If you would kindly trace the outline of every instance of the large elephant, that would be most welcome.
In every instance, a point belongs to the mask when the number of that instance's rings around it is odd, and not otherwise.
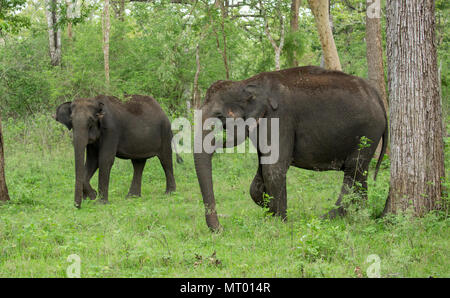
[[[90,180],[95,172],[99,168],[99,202],[108,203],[108,190],[110,173],[115,157],[126,159],[131,159],[134,169],[134,173],[128,196],[141,196],[141,187],[142,173],[147,159],[157,155],[164,170],[166,178],[166,193],[175,191],[176,185],[173,172],[172,153],[171,143],[172,139],[171,123],[159,104],[151,96],[134,95],[125,103],[112,96],[100,95],[94,98],[82,98],[61,104],[57,109],[54,118],[65,125],[69,130],[73,129],[73,142],[75,157],[75,171],[76,175],[75,192],[75,207],[80,208],[82,200],[86,198],[95,199],[97,194],[90,184]],[[181,158],[177,155],[177,161],[182,162]]]
[[[367,173],[370,161],[374,154],[378,143],[383,138],[382,150],[376,166],[374,180],[387,147],[388,128],[386,112],[378,92],[363,79],[337,71],[332,71],[313,66],[306,66],[277,71],[261,73],[243,81],[218,81],[208,89],[202,109],[202,124],[211,117],[223,120],[227,118],[241,118],[245,120],[255,118],[258,122],[265,117],[269,123],[275,118],[279,118],[279,158],[273,163],[260,163],[265,154],[258,145],[259,166],[250,188],[250,195],[256,204],[267,208],[274,214],[286,219],[287,202],[286,197],[286,174],[290,165],[301,168],[320,171],[331,170],[340,170],[344,172],[343,186],[335,208],[328,213],[329,218],[345,214],[341,199],[358,182],[363,195],[367,189]],[[211,157],[213,153],[203,151],[194,153],[196,171],[205,207],[206,222],[211,230],[216,231],[221,229],[217,216],[213,189]],[[211,132],[203,129],[202,140]],[[253,129],[246,126],[246,136]],[[234,146],[243,140],[234,140]],[[258,123],[257,130],[262,129]],[[272,138],[269,131],[268,140]]]

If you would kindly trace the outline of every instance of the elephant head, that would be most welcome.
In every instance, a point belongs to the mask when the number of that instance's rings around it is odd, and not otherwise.
[[[94,143],[101,137],[101,130],[104,120],[105,110],[103,102],[98,98],[91,99],[87,98],[82,99],[78,99],[72,102],[67,102],[62,104],[58,107],[54,116],[55,120],[65,125],[69,130],[73,129],[73,142],[75,157],[75,170],[76,174],[75,195],[75,207],[80,208],[83,195],[83,185],[85,177],[85,158],[87,145]]]
[[[204,103],[201,108],[202,114],[202,128],[206,120],[212,118],[219,118],[224,124],[223,128],[227,129],[225,118],[241,118],[246,121],[251,118],[255,119],[257,124],[260,118],[269,117],[273,112],[277,110],[279,105],[278,98],[273,91],[272,85],[267,78],[258,76],[251,79],[237,82],[227,81],[219,81],[215,83],[208,89]],[[212,178],[212,166],[211,161],[213,153],[208,153],[203,150],[199,153],[195,151],[194,155],[195,167],[205,207],[205,213],[207,225],[213,232],[221,229],[215,208],[215,202]],[[203,141],[210,131],[202,129],[201,141]],[[236,133],[235,135],[234,146],[244,140],[236,140]]]

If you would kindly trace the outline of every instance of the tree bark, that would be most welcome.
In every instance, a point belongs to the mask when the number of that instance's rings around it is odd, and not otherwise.
[[[1,114],[0,116],[0,201],[6,201],[10,200],[8,193],[7,184],[6,186],[5,171],[4,173],[5,165],[4,157],[3,144],[4,144],[2,131],[1,118]]]
[[[67,9],[67,13],[66,16],[69,21],[68,20],[67,29],[67,33],[69,41],[72,41],[73,37],[72,26],[72,22],[70,21],[72,18],[71,12],[73,11],[73,4],[72,0],[67,0],[65,1]]]
[[[225,19],[227,18],[228,14],[228,7],[226,7],[223,0],[216,0],[215,5],[215,6],[220,8],[221,14],[220,24],[221,28],[223,47],[223,49],[221,49],[219,40],[219,36],[214,28],[214,31],[216,38],[217,49],[222,55],[225,71],[226,79],[229,80],[230,76],[230,75],[227,52],[227,39],[225,29]]]
[[[373,0],[366,0],[366,53],[368,69],[368,80],[379,92],[383,102],[386,111],[388,111],[388,107],[386,87],[384,70],[383,59],[383,52],[381,30],[381,24],[380,20],[381,16],[378,9],[378,13],[374,13],[373,6],[380,3]],[[381,150],[381,140],[377,149],[378,154]]]
[[[270,41],[275,53],[275,68],[276,70],[280,70],[280,58],[282,50],[284,46],[284,20],[283,16],[280,16],[281,29],[280,36],[280,42],[278,46],[270,33],[269,28],[267,21],[265,23],[265,31],[266,35],[269,40]]]
[[[201,97],[198,85],[199,76],[201,68],[200,62],[199,49],[199,44],[197,44],[196,49],[196,71],[193,84],[193,97],[192,99],[194,108],[199,108],[201,104]]]
[[[387,0],[386,10],[387,16],[387,51],[390,115],[391,153],[391,174],[389,195],[385,206],[384,213],[404,211],[411,207],[415,215],[421,216],[429,211],[441,208],[444,204],[440,201],[443,188],[441,181],[445,174],[444,165],[442,113],[440,97],[435,34],[435,5],[433,0],[413,0],[407,1]]]
[[[301,0],[292,0],[291,3],[291,12],[290,27],[291,33],[294,33],[298,31],[299,27],[299,9],[301,4]],[[293,67],[295,67],[299,65],[297,60],[296,58],[297,54],[295,50],[294,49],[294,53],[292,61],[291,60],[289,64]]]
[[[342,70],[339,58],[333,36],[329,21],[329,8],[328,0],[308,0],[309,5],[312,12],[314,16],[316,25],[322,46],[324,62],[326,68],[333,70]]]
[[[102,25],[103,33],[103,47],[104,61],[105,79],[106,85],[109,86],[110,80],[109,56],[109,46],[110,24],[110,17],[109,4],[109,0],[105,0],[104,2],[103,19]]]
[[[47,24],[49,39],[49,52],[51,61],[51,65],[56,66],[60,65],[61,61],[61,28],[57,24],[60,19],[60,15],[59,0],[45,0],[45,11],[47,20]]]
[[[264,27],[266,36],[269,40],[273,48],[275,55],[275,68],[276,70],[280,70],[280,58],[282,50],[284,46],[285,33],[285,29],[284,18],[281,12],[278,9],[278,14],[280,21],[280,40],[278,46],[271,34],[269,28],[267,17],[265,10],[263,6],[263,2],[259,1],[261,13],[263,15],[264,21]]]

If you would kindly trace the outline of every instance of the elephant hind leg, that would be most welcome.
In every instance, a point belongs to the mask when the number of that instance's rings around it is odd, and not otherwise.
[[[176,190],[176,184],[174,176],[173,165],[172,154],[171,150],[168,150],[160,156],[158,156],[166,176],[166,189],[165,193],[168,194]]]
[[[131,197],[136,196],[140,198],[141,194],[142,174],[146,163],[146,159],[133,159],[132,162],[134,170],[133,178],[130,187],[127,197]]]
[[[289,167],[289,164],[285,162],[278,162],[280,163],[266,165],[262,165],[262,175],[264,182],[265,193],[268,195],[267,203],[264,197],[264,204],[268,206],[269,210],[272,214],[276,216],[280,216],[282,220],[287,220],[287,203],[286,180],[286,174]]]
[[[332,210],[323,216],[323,218],[328,218],[332,219],[339,215],[340,216],[345,216],[346,211],[342,203],[344,196],[349,194],[352,191],[359,196],[365,201],[367,200],[367,183],[368,171],[370,160],[361,156],[363,154],[357,154],[360,152],[357,152],[347,159],[344,165],[344,176],[343,185],[338,199],[335,204],[337,208]],[[351,203],[355,203],[354,201]]]

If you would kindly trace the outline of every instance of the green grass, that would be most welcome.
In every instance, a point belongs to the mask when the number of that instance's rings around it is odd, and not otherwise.
[[[76,254],[81,257],[81,277],[357,277],[359,272],[364,277],[370,264],[365,261],[369,255],[376,254],[381,258],[381,277],[450,277],[449,246],[449,220],[441,214],[431,214],[419,220],[403,214],[383,220],[374,217],[382,212],[389,185],[388,161],[384,162],[376,183],[370,178],[368,207],[351,213],[347,218],[330,221],[317,219],[332,207],[339,193],[343,177],[341,172],[316,172],[292,168],[288,171],[288,221],[284,223],[268,215],[252,201],[249,195],[249,187],[257,168],[257,160],[253,154],[216,155],[213,160],[215,190],[219,215],[224,231],[218,235],[210,233],[204,221],[204,209],[191,155],[183,154],[184,164],[174,166],[178,192],[164,196],[165,182],[163,171],[157,159],[148,161],[144,174],[141,198],[125,198],[132,176],[132,166],[130,161],[116,159],[111,176],[109,205],[99,205],[92,201],[84,201],[81,210],[73,208],[74,174],[74,161],[70,135],[50,117],[42,116],[26,121],[4,121],[6,160],[6,173],[11,201],[0,205],[0,277],[65,277],[69,255]],[[96,174],[91,182],[96,189],[98,179]],[[373,178],[373,167],[369,174]]]

